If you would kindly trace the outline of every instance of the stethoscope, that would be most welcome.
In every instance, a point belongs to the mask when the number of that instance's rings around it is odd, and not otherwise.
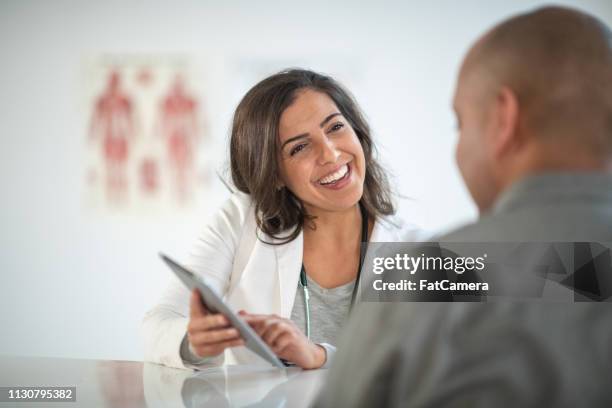
[[[358,206],[360,207],[362,223],[361,234],[361,240],[358,270],[354,288],[352,293],[350,306],[349,310],[352,310],[353,304],[354,304],[358,288],[362,266],[367,247],[368,239],[368,217],[367,212],[361,204]],[[302,287],[306,314],[306,336],[310,339],[311,328],[310,321],[309,296],[308,285],[304,264],[302,263],[300,275],[300,283]]]

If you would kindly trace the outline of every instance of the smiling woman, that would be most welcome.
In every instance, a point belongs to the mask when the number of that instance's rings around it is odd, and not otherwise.
[[[235,112],[231,142],[231,165],[233,182],[240,191],[251,195],[256,204],[259,228],[267,234],[276,237],[281,233],[292,232],[285,238],[287,242],[296,238],[305,222],[316,216],[317,208],[335,210],[355,205],[359,200],[372,217],[394,214],[394,209],[386,175],[374,157],[375,150],[369,127],[352,96],[331,77],[305,70],[290,70],[272,76],[259,83],[246,94]],[[315,184],[325,177],[339,171],[344,164],[348,164],[349,176],[353,176],[350,190],[330,196],[324,192],[343,189],[343,184],[329,185],[325,191]]]
[[[321,211],[340,211],[355,205],[362,197],[365,174],[365,162],[363,150],[356,134],[331,99],[324,93],[311,90],[304,90],[299,92],[293,104],[284,111],[280,119],[279,136],[281,147],[279,165],[279,173],[288,190],[301,199],[307,214],[312,216]],[[303,128],[308,131],[297,136],[288,137]],[[325,118],[319,123],[321,117]]]
[[[230,145],[232,180],[239,191],[231,197],[202,233],[187,265],[222,294],[231,307],[240,311],[243,317],[280,358],[304,368],[327,367],[335,351],[334,343],[356,300],[364,249],[369,241],[398,241],[412,239],[402,222],[393,217],[394,209],[386,176],[374,157],[374,147],[369,128],[351,95],[330,77],[305,70],[289,70],[273,75],[254,86],[241,101],[234,115]],[[144,322],[147,359],[176,367],[200,368],[223,363],[223,351],[240,363],[254,363],[258,358],[244,348],[239,334],[222,315],[212,314],[205,309],[197,292],[190,294],[177,282],[171,285],[161,303],[148,313]]]

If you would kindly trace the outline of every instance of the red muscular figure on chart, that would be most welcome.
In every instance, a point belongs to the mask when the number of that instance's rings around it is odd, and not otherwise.
[[[197,101],[187,93],[183,79],[177,75],[167,95],[162,99],[160,110],[162,136],[166,142],[168,156],[173,175],[177,196],[180,201],[185,201],[188,197],[191,180],[194,176],[194,165],[195,147],[198,137]]]
[[[90,140],[102,140],[103,155],[106,167],[106,190],[109,201],[114,202],[123,201],[127,188],[126,166],[129,152],[128,140],[132,138],[134,129],[133,122],[133,106],[128,96],[120,88],[120,77],[118,72],[114,71],[109,74],[106,88],[96,101],[90,127]]]

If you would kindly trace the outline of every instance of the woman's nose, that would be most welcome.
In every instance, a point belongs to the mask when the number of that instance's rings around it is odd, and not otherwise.
[[[335,145],[329,139],[325,139],[321,144],[319,158],[319,164],[322,165],[330,163],[335,163],[340,156],[340,152],[337,150]]]

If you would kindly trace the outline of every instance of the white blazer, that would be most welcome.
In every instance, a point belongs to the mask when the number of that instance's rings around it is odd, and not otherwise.
[[[277,242],[257,228],[254,210],[254,204],[249,195],[240,192],[232,194],[201,233],[185,265],[200,276],[219,293],[234,310],[243,309],[251,313],[279,315],[284,318],[290,318],[298,284],[303,252],[303,236],[301,232],[294,241],[281,245],[269,245],[258,239],[258,235],[266,242]],[[224,363],[257,364],[265,362],[245,347],[237,347],[226,350],[225,354],[210,360],[205,364],[196,366],[184,364],[180,354],[180,347],[188,324],[190,291],[174,277],[158,304],[146,313],[143,322],[143,330],[145,345],[145,360],[177,368],[202,368],[220,365]],[[409,226],[396,217],[383,217],[375,221],[371,242],[391,242],[417,240],[419,233],[413,226]]]

